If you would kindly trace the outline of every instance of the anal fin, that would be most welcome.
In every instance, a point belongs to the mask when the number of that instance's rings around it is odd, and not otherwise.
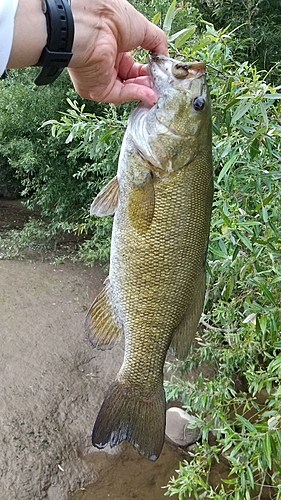
[[[187,357],[192,343],[194,339],[203,309],[204,305],[206,282],[206,274],[205,269],[203,266],[197,281],[193,298],[181,322],[175,331],[171,342],[170,349],[175,356],[179,359],[183,359]]]
[[[123,331],[122,325],[114,311],[110,297],[110,282],[108,278],[106,279],[104,288],[94,301],[87,314],[85,321],[85,328],[87,336],[93,346],[98,349],[110,349],[117,343],[122,335]]]

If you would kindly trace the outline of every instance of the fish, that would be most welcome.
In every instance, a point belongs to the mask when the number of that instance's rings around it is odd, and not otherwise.
[[[158,102],[152,107],[140,102],[130,114],[120,153],[117,174],[101,191],[92,202],[90,213],[99,217],[114,215],[111,243],[109,275],[100,294],[95,299],[87,314],[85,322],[86,335],[96,349],[109,349],[125,334],[124,360],[115,380],[109,387],[95,422],[92,437],[92,444],[98,448],[113,447],[125,440],[129,441],[140,454],[154,462],[159,456],[165,440],[166,401],[163,385],[163,369],[168,348],[180,359],[186,358],[197,330],[204,304],[206,281],[206,262],[213,194],[211,102],[206,79],[206,65],[202,62],[182,62],[158,53],[150,53],[148,61],[151,83],[158,96]]]

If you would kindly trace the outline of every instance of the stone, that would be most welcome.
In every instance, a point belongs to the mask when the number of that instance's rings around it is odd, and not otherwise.
[[[192,423],[195,420],[193,416],[187,413],[183,409],[176,407],[172,407],[167,410],[166,415],[166,435],[170,441],[174,443],[179,446],[187,446],[197,441],[200,437],[200,429],[196,428],[188,428],[188,424]]]

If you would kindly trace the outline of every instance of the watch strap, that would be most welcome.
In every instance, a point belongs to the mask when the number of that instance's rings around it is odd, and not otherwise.
[[[45,85],[54,82],[64,68],[68,65],[73,54],[72,52],[72,48],[74,37],[74,22],[69,2],[66,0],[42,0],[43,10],[46,17],[47,31],[47,43],[43,50],[38,62],[35,66],[42,66],[42,70],[36,78],[34,83],[37,85]]]

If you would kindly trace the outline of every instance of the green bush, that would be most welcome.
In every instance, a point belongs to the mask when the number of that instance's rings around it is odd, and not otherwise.
[[[51,216],[54,224],[68,220],[77,221],[80,215],[80,209],[85,200],[89,201],[91,197],[85,186],[85,182],[73,176],[85,161],[85,157],[74,158],[69,154],[70,146],[66,144],[64,139],[55,141],[46,128],[42,128],[42,123],[51,118],[59,118],[61,112],[67,111],[68,105],[67,98],[77,98],[78,104],[82,105],[83,100],[77,97],[71,86],[67,71],[54,84],[44,87],[36,87],[32,81],[38,70],[31,68],[27,69],[11,71],[8,78],[0,82],[1,91],[0,96],[0,147],[1,169],[4,180],[4,174],[7,183],[17,179],[16,187],[21,186],[21,195],[28,199],[29,206],[39,205],[42,210],[42,216]],[[100,104],[88,102],[86,107],[91,111],[102,109]]]
[[[90,205],[93,199],[100,190],[116,173],[119,154],[130,106],[124,106],[119,109],[112,105],[104,106],[100,115],[85,112],[85,104],[79,107],[76,101],[68,100],[69,108],[68,112],[63,115],[60,121],[56,120],[51,120],[45,123],[45,126],[52,125],[52,134],[58,141],[66,143],[69,147],[68,160],[74,167],[70,181],[74,184],[73,178],[78,187],[81,186],[80,207],[79,215],[73,222],[58,221],[57,226],[63,229],[73,230],[79,234],[89,234],[92,238],[84,242],[77,253],[84,262],[91,264],[97,260],[106,262],[109,258],[110,239],[112,223],[112,218],[98,218],[90,217],[89,213]],[[68,204],[68,199],[64,198]]]
[[[194,0],[191,2],[199,9],[200,13],[206,21],[212,22],[217,30],[229,26],[229,31],[233,31],[233,47],[235,58],[241,62],[248,61],[255,64],[259,70],[270,71],[270,79],[280,83],[281,68],[280,59],[280,25],[281,3],[273,0]]]
[[[89,117],[82,146],[79,142],[80,138],[58,132],[55,141],[48,127],[41,127],[48,118],[59,118],[63,112],[67,113],[70,98],[77,100],[75,106],[86,108],[84,102],[73,90],[66,71],[52,86],[37,87],[32,83],[37,70],[29,67],[29,69],[11,71],[8,78],[0,82],[1,89],[0,100],[0,194],[18,196],[20,193],[29,208],[40,207],[43,220],[38,226],[38,238],[42,231],[42,224],[45,225],[45,233],[51,238],[58,232],[68,232],[87,233],[97,225],[101,230],[95,233],[92,241],[97,240],[97,251],[96,258],[108,258],[108,244],[101,250],[102,243],[110,233],[110,221],[101,221],[97,224],[89,219],[89,205],[100,188],[106,172],[116,164],[120,142],[116,146],[116,150],[110,159],[105,154],[109,148],[108,144],[112,139],[111,135],[106,138],[105,121],[101,118],[103,146],[94,137],[95,133],[92,128],[90,134],[91,118]],[[109,117],[107,109],[103,104],[87,102],[87,110]],[[79,253],[84,260],[93,262],[93,252],[88,249],[89,244],[85,243]],[[74,120],[78,117],[72,106],[70,114]],[[37,239],[33,230],[29,237]],[[26,234],[23,234],[23,241],[26,242]],[[104,232],[109,225],[106,237]]]

